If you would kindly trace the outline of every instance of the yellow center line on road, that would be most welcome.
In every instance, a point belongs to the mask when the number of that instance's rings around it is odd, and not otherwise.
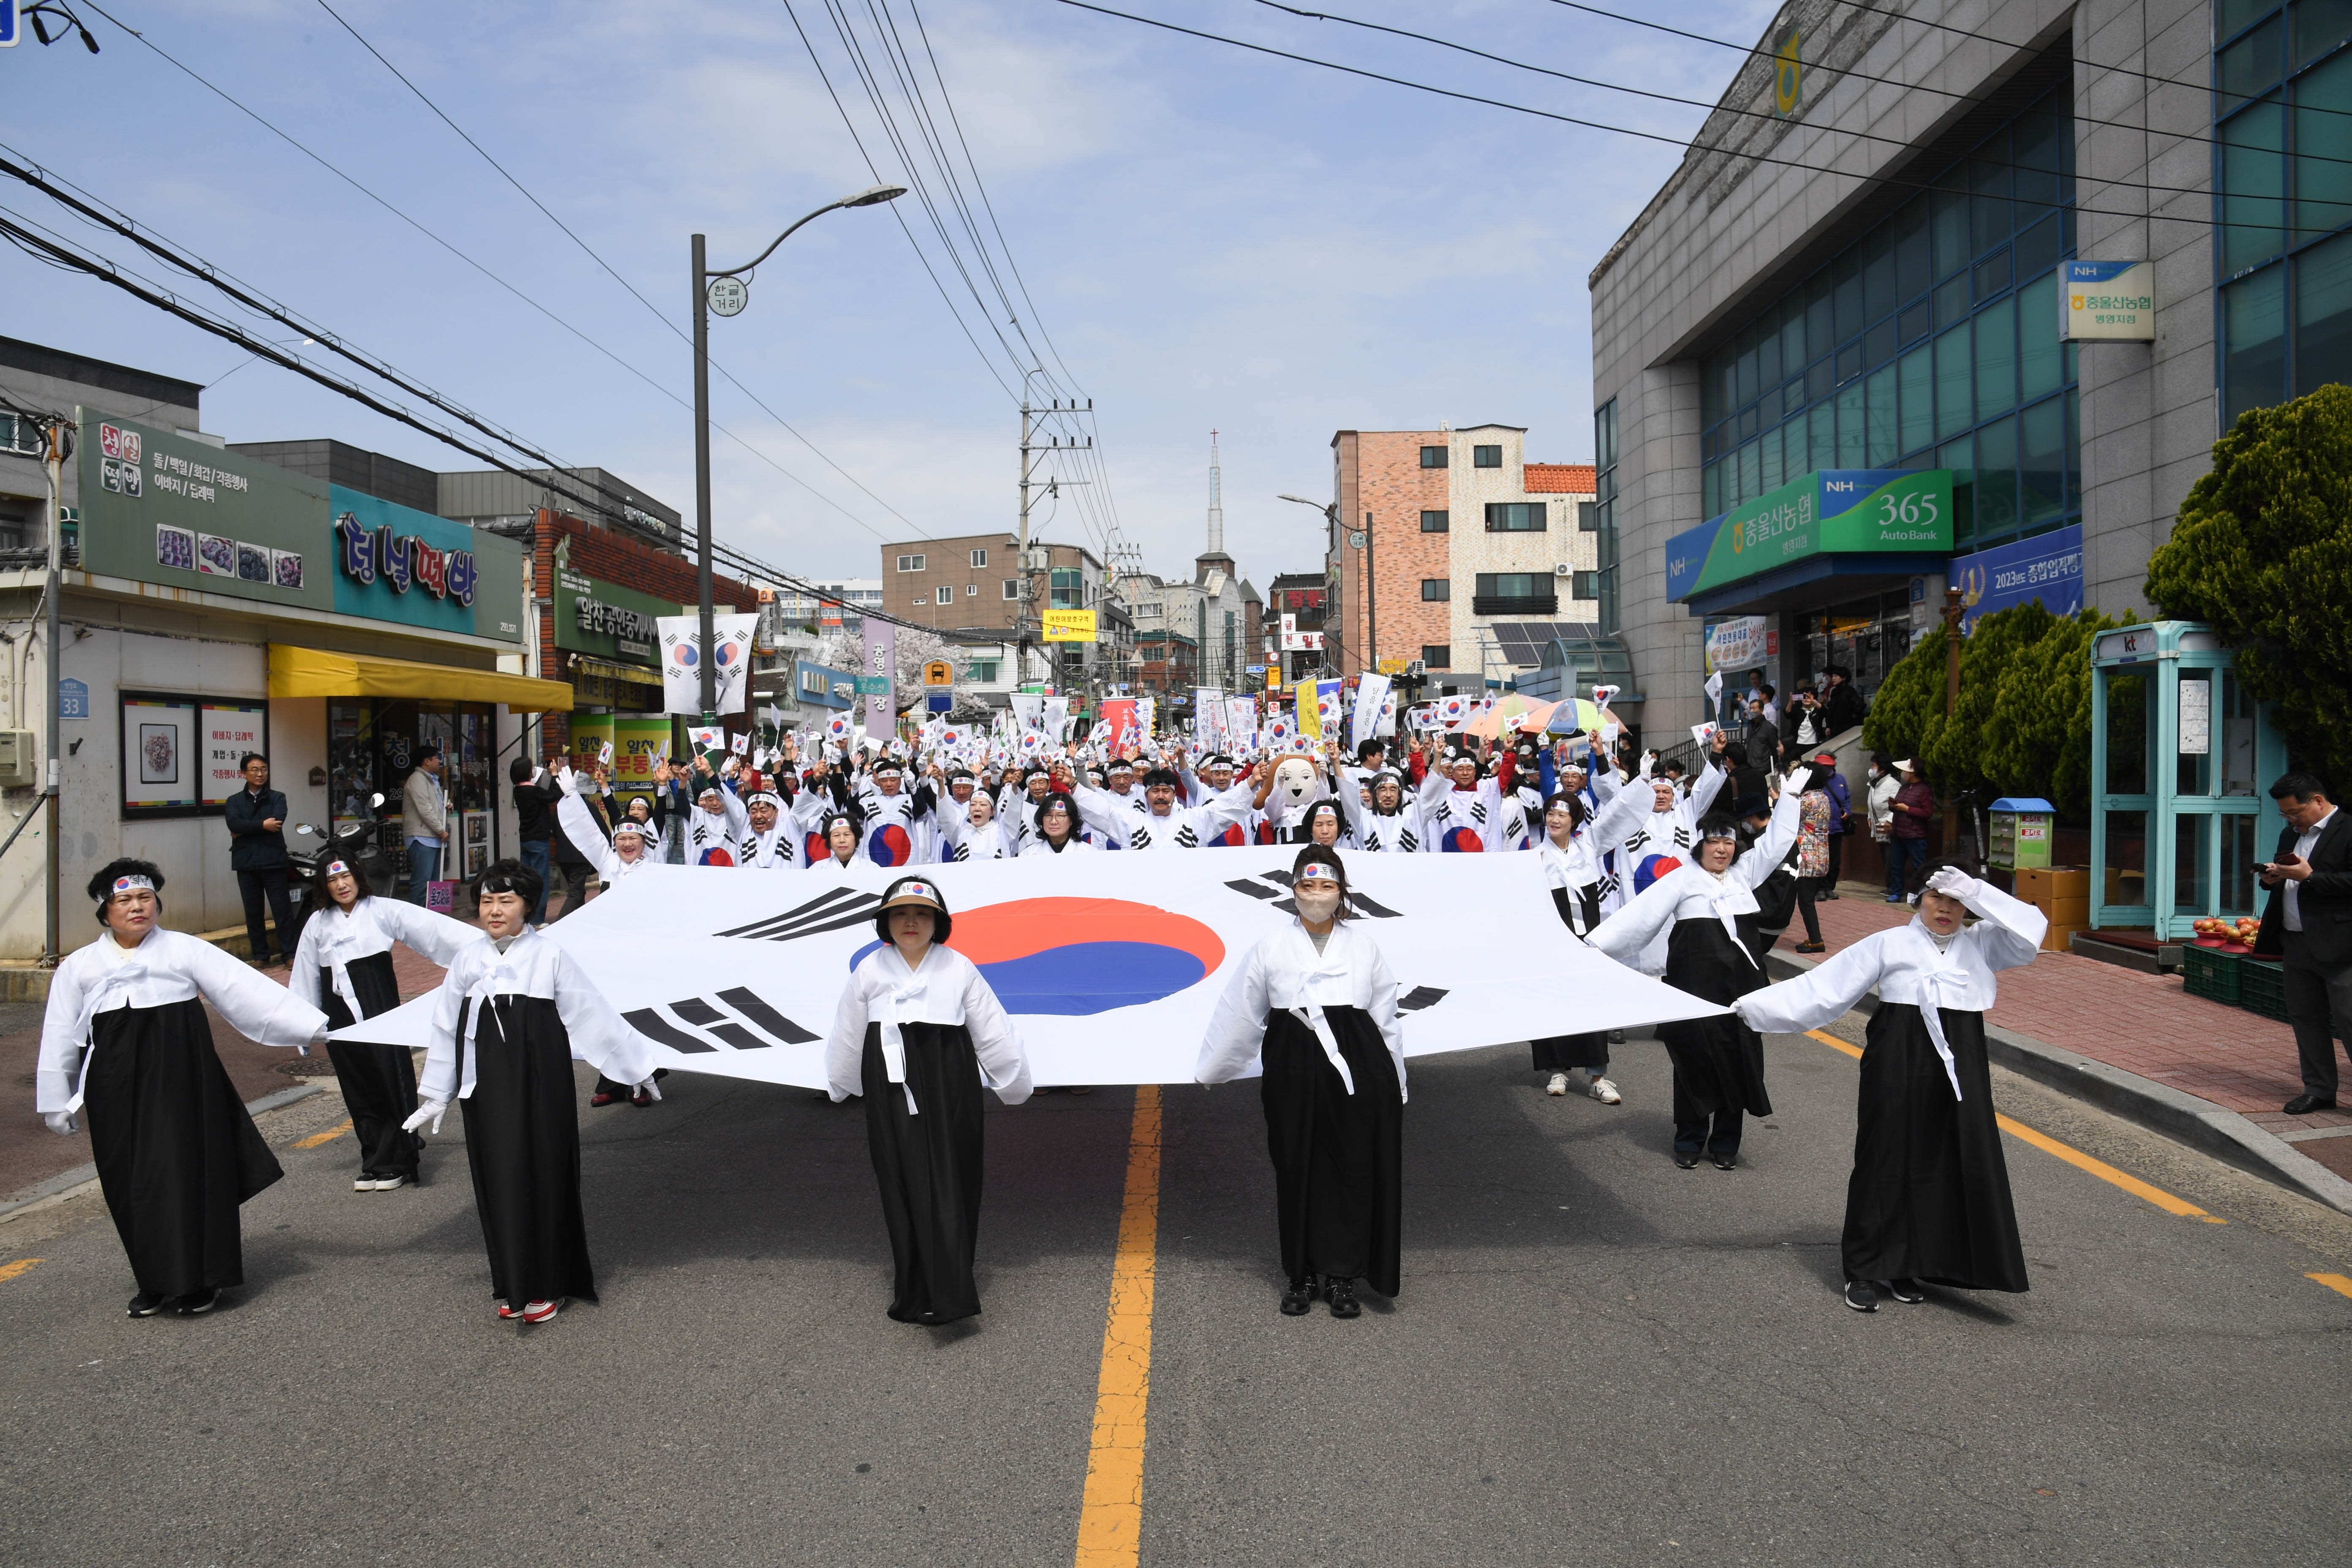
[[[2209,1224],[2227,1224],[2226,1220],[2018,1121],[2004,1113],[1995,1113],[2000,1129],[2048,1153],[2176,1215],[2199,1217]],[[1863,1054],[1861,1047],[1820,1030],[1809,1030],[1806,1035],[1859,1060]]]
[[[1132,1568],[1138,1563],[1154,1297],[1162,1110],[1157,1085],[1137,1088],[1119,1236],[1111,1282],[1087,1478],[1077,1532],[1075,1568]]]
[[[5,1282],[18,1277],[44,1260],[39,1258],[20,1258],[0,1265],[0,1282]]]
[[[348,1120],[336,1126],[297,1141],[291,1146],[298,1150],[306,1150],[320,1146],[353,1130],[353,1121]]]
[[[2348,1298],[2352,1298],[2352,1279],[2340,1274],[2314,1272],[2306,1274],[2306,1278],[2321,1284]],[[5,1270],[0,1270],[0,1274],[5,1274]]]

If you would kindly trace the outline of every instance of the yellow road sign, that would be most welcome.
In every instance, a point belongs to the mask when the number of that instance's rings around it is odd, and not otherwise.
[[[1048,643],[1092,643],[1097,640],[1097,612],[1087,610],[1048,610],[1042,611],[1043,640]]]

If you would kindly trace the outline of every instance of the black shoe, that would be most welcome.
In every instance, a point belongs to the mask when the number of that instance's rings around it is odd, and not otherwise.
[[[1696,1169],[1699,1157],[1697,1152],[1685,1152],[1678,1149],[1673,1152],[1673,1159],[1677,1167],[1685,1170]]]
[[[1843,1287],[1843,1301],[1850,1309],[1863,1312],[1875,1312],[1878,1309],[1875,1289],[1870,1282],[1859,1280],[1848,1280]]]
[[[1280,1310],[1285,1316],[1305,1315],[1320,1294],[1319,1282],[1312,1273],[1289,1282],[1281,1298]]]
[[[175,1314],[184,1317],[199,1315],[213,1310],[220,1300],[221,1291],[217,1287],[180,1297],[174,1306]]]
[[[165,1299],[157,1295],[142,1291],[129,1301],[127,1308],[128,1316],[133,1319],[148,1318],[157,1315],[163,1310]]]
[[[1918,1304],[1926,1300],[1924,1293],[1916,1279],[1903,1278],[1885,1282],[1885,1287],[1889,1293],[1896,1301],[1906,1304]]]
[[[1709,1156],[1716,1168],[1721,1171],[1728,1172],[1737,1168],[1736,1152],[1716,1152]]]
[[[2334,1097],[2305,1092],[2287,1102],[2283,1109],[2286,1114],[2301,1115],[2321,1110],[2336,1110],[2338,1104]]]
[[[1355,1293],[1353,1279],[1335,1277],[1329,1280],[1328,1297],[1331,1317],[1341,1319],[1352,1319],[1360,1315],[1361,1308]]]

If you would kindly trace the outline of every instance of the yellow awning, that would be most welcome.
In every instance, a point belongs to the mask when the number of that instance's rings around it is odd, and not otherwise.
[[[573,706],[572,688],[568,683],[486,670],[460,668],[372,656],[333,653],[274,643],[269,647],[269,695],[273,698],[372,696],[405,699],[505,703],[515,711],[571,711]]]

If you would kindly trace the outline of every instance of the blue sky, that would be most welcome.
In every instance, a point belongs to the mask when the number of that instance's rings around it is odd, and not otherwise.
[[[1256,582],[1318,563],[1321,520],[1276,492],[1328,499],[1331,432],[1492,421],[1528,426],[1532,459],[1590,459],[1588,272],[1674,164],[1675,149],[1442,99],[1143,27],[1045,0],[931,0],[919,15],[955,117],[948,119],[906,0],[888,0],[942,139],[961,132],[1035,310],[1034,320],[977,210],[998,274],[1049,371],[1095,399],[1111,508],[1150,571],[1185,573],[1202,539],[1210,429],[1221,431],[1228,549]],[[687,345],[439,121],[314,0],[109,0],[154,49],[85,11],[103,47],[0,51],[0,142],[567,462],[602,464],[692,516],[692,430]],[[335,0],[337,10],[668,319],[686,323],[688,235],[706,231],[716,265],[745,261],[803,212],[873,182],[781,0],[488,7]],[[1011,526],[1018,421],[1002,310],[968,237],[955,231],[992,327],[911,196],[890,207],[830,214],[796,234],[754,279],[748,311],[713,325],[713,357],[870,491],[863,494],[723,378],[715,381],[713,455],[719,537],[807,575],[875,575],[882,542]],[[0,248],[0,331],[205,383],[205,426],[236,441],[331,436],[443,470],[478,463],[109,289]],[[1712,100],[1738,58],[1538,0],[1344,0],[1335,10],[1577,74]],[[1243,0],[1110,0],[1120,10],[1552,110],[1686,137],[1702,111],[1576,86]],[[884,177],[904,178],[821,0],[793,2]],[[1622,0],[1622,7],[1727,40],[1753,40],[1772,13],[1764,0],[1669,5]],[[520,292],[510,292],[207,90],[199,77],[262,115]],[[136,255],[10,181],[0,205],[128,264]],[[1035,512],[1046,536],[1093,544],[1097,519],[1069,496]],[[854,0],[855,22],[902,125],[913,124],[875,38],[883,0]],[[961,309],[961,328],[897,220],[902,215]]]

